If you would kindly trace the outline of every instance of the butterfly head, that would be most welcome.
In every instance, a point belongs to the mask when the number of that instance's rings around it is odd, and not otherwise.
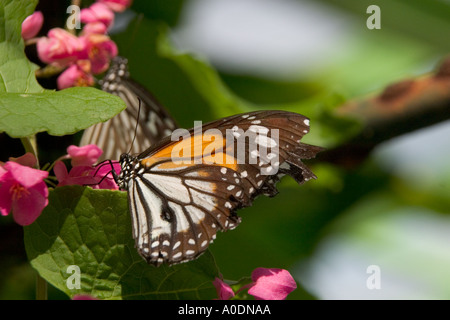
[[[126,190],[128,186],[129,181],[134,178],[135,172],[139,171],[140,165],[140,164],[136,157],[134,157],[127,153],[123,153],[120,157],[119,162],[121,166],[121,171],[118,177],[118,181],[117,182],[120,188],[124,190]]]

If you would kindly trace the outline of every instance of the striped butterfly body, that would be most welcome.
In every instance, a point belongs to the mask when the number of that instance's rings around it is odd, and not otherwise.
[[[299,184],[316,177],[300,160],[313,158],[322,148],[301,143],[300,139],[309,131],[309,120],[302,115],[283,111],[258,111],[229,117],[187,130],[176,138],[168,136],[135,157],[127,153],[120,156],[121,171],[119,175],[113,172],[114,178],[121,189],[128,191],[129,206],[133,229],[133,234],[138,252],[148,263],[158,266],[163,263],[174,264],[193,260],[203,253],[215,238],[218,231],[226,231],[234,228],[242,221],[235,212],[241,208],[250,206],[255,198],[260,195],[273,196],[277,194],[276,183],[286,174],[292,176]]]
[[[177,127],[176,123],[166,110],[149,91],[130,78],[127,59],[122,57],[115,57],[112,62],[110,68],[100,83],[102,90],[117,95],[125,101],[127,108],[123,111],[108,121],[94,125],[84,131],[80,144],[82,146],[92,144],[96,144],[104,151],[99,161],[107,159],[119,159],[121,153],[120,150],[126,150],[131,146],[149,146],[154,144],[170,134]],[[136,128],[135,144],[132,143],[133,135]],[[142,109],[138,118],[139,106]],[[136,152],[136,150],[130,150]]]

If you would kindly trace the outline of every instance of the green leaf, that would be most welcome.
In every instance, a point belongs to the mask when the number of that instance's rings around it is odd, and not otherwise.
[[[2,0],[0,7],[0,43],[0,93],[7,92],[13,92],[18,93],[23,92],[32,93],[43,92],[44,90],[37,82],[34,76],[34,72],[38,67],[30,62],[25,56],[24,45],[21,35],[21,25],[23,21],[28,15],[32,14],[35,7],[38,1],[36,0],[29,1],[7,0]]]
[[[202,96],[207,101],[217,117],[224,117],[233,114],[249,111],[254,107],[252,104],[242,99],[229,90],[223,82],[216,70],[211,67],[207,62],[200,59],[189,54],[178,52],[170,43],[167,36],[168,30],[164,25],[159,25],[159,36],[157,40],[157,48],[159,55],[173,61],[183,70],[190,79],[192,84]]]
[[[35,71],[38,67],[30,62],[25,55],[23,41],[21,37],[21,25],[23,20],[32,13],[38,1],[26,1],[2,0],[0,8],[0,133],[5,132],[15,138],[24,137],[45,131],[52,135],[61,135],[72,134],[99,122],[108,120],[126,107],[124,102],[118,97],[93,88],[72,88],[56,92],[51,90],[44,90],[38,83],[34,75]]]
[[[26,94],[14,93],[0,94],[0,132],[6,132],[12,137],[16,138],[29,136],[41,132],[46,131],[51,135],[61,135],[72,134],[99,122],[108,120],[126,107],[125,103],[118,97],[94,88],[81,88],[78,87],[66,89],[61,91],[47,91],[43,93]]]
[[[24,230],[26,251],[32,265],[42,277],[54,286],[72,297],[76,294],[88,294],[101,299],[213,299],[216,295],[212,282],[218,274],[214,259],[209,251],[194,261],[170,267],[164,265],[158,268],[147,264],[136,251],[132,237],[131,219],[128,212],[127,196],[125,192],[100,190],[77,186],[68,186],[54,189],[50,192],[49,204],[38,219]],[[68,289],[67,280],[73,271],[68,273],[67,268],[72,265],[78,265],[81,273],[81,289]]]

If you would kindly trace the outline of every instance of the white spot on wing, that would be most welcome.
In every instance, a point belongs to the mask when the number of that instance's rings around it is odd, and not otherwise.
[[[177,258],[181,257],[182,253],[180,252],[176,253],[178,254],[173,255],[173,259],[177,259]]]
[[[264,147],[269,148],[269,147],[271,148],[277,146],[277,142],[273,139],[264,135],[257,135],[254,142]]]
[[[267,134],[269,131],[270,130],[266,127],[257,125],[252,125],[247,129],[255,133],[257,133],[267,135]]]
[[[151,248],[155,248],[155,247],[159,246],[160,242],[159,241],[155,241],[151,244]]]

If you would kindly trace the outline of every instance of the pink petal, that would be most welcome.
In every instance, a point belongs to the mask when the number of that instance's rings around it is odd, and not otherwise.
[[[132,4],[132,0],[97,0],[97,1],[106,5],[112,10],[116,12],[122,12]]]
[[[10,192],[10,191],[14,183],[15,182],[11,179],[7,179],[6,177],[1,180],[0,181],[1,182],[0,187],[0,211],[1,215],[5,216],[9,214],[11,210],[12,204],[12,198]],[[1,176],[4,177],[4,175]]]
[[[82,35],[95,34],[104,34],[107,32],[107,28],[103,23],[99,22],[89,22],[91,23],[87,23],[83,28]]]
[[[228,300],[233,297],[235,295],[231,287],[222,280],[216,277],[214,281],[213,280],[213,285],[216,287],[217,293],[219,300]]]
[[[100,176],[102,177],[106,175],[112,171],[114,168],[114,172],[115,170],[116,174],[120,174],[121,168],[121,166],[119,162],[117,161],[112,161],[112,168],[110,164],[111,163],[105,162],[98,166],[96,176]]]
[[[114,171],[118,174],[120,173],[121,168],[120,163],[116,162],[114,164],[114,161],[112,165],[113,167],[112,169],[109,163],[105,163],[96,168],[96,172],[94,172],[95,176],[99,178],[100,183],[96,186],[91,186],[92,188],[97,189],[104,189],[119,190],[119,188],[114,179],[111,172],[114,167]]]
[[[23,192],[17,200],[13,201],[12,209],[13,215],[14,220],[20,225],[24,226],[28,225],[32,223],[38,218],[42,211],[48,204],[48,189],[45,183],[41,182],[31,188],[27,189],[27,192]]]
[[[113,178],[108,176],[109,177],[104,178],[101,182],[96,185],[94,185],[90,186],[94,189],[98,189],[115,190],[119,190],[119,188],[117,184],[115,182]]]
[[[95,82],[94,78],[91,74],[87,73],[83,70],[81,65],[75,64],[68,68],[62,73],[61,73],[57,79],[57,84],[59,91],[71,87],[82,87],[93,86]]]
[[[252,273],[252,279],[254,282],[253,286],[247,292],[252,295],[259,300],[284,300],[290,292],[296,289],[297,286],[295,281],[288,271],[283,269],[278,269],[256,268]]]
[[[82,9],[80,13],[81,22],[86,23],[99,22],[103,23],[107,27],[111,26],[114,20],[114,13],[109,7],[102,3],[94,3],[88,8]]]
[[[77,294],[79,295],[74,295],[72,299],[73,300],[98,300],[98,299],[94,297],[87,294]]]
[[[22,29],[21,34],[23,39],[27,40],[32,38],[36,36],[42,27],[44,18],[42,12],[38,11],[36,11],[25,19],[22,24]]]
[[[78,60],[81,53],[84,49],[84,43],[79,38],[60,28],[55,28],[48,31],[48,36],[39,38],[37,45],[37,50],[39,58],[42,62],[55,65],[55,66],[64,67],[68,66]]]
[[[72,158],[71,162],[72,166],[90,166],[96,163],[99,158],[103,152],[100,148],[93,144],[80,147],[72,145],[67,148],[68,155]]]
[[[33,153],[28,152],[27,153],[17,158],[11,157],[10,156],[9,161],[12,161],[20,164],[24,166],[32,167],[32,168],[36,165],[37,161],[36,157],[32,154]]]
[[[48,203],[48,188],[43,180],[48,176],[48,172],[27,167],[12,161],[8,161],[0,171],[0,211],[2,215],[7,215],[12,211],[14,220],[21,225],[29,225],[37,218]]]
[[[3,168],[4,163],[0,163],[0,182],[4,181],[1,179],[4,179],[5,173],[6,175],[8,171],[7,170]],[[1,184],[0,186],[1,188]]]
[[[106,35],[100,34],[96,34],[92,33],[81,36],[80,39],[84,44],[85,49],[82,53],[81,57],[84,59],[88,59],[91,61],[92,69],[92,74],[98,74],[103,72],[107,70],[109,66],[111,59],[118,55],[118,49],[116,44]]]
[[[36,185],[48,176],[48,171],[43,171],[36,169],[30,168],[11,161],[8,161],[3,168],[7,170],[11,175],[13,180],[17,181],[24,187],[28,189]]]
[[[54,166],[53,169],[54,172],[57,179],[60,183],[68,178],[69,175],[67,169],[65,165],[62,161],[57,161]]]
[[[68,175],[65,179],[57,180],[59,181],[58,186],[71,185],[96,185],[99,179],[93,176],[94,168],[89,166],[76,166],[71,169]]]
[[[61,90],[72,87],[76,86],[77,80],[81,77],[77,67],[76,65],[72,65],[59,75],[57,79],[57,86],[59,90]]]

